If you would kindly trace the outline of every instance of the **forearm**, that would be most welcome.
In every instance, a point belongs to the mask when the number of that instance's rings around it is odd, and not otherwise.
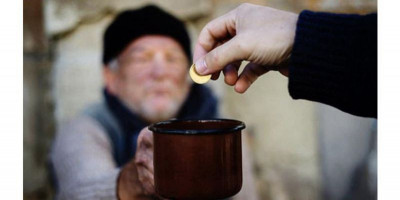
[[[376,14],[362,16],[358,15],[342,15],[336,14],[318,13],[307,11],[303,11],[299,16],[297,26],[296,35],[289,66],[289,91],[291,96],[295,99],[305,99],[324,103],[335,107],[352,114],[368,117],[376,117],[377,109],[377,18]]]
[[[64,182],[64,187],[60,188],[57,199],[61,200],[78,199],[86,199],[90,200],[103,199],[116,200],[117,198],[116,194],[117,178],[119,173],[119,169],[115,169],[107,173],[102,176],[96,178],[82,177],[77,177],[73,180],[66,186]]]

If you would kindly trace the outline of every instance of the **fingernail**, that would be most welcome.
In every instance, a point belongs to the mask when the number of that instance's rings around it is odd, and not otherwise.
[[[201,76],[202,75],[206,72],[207,68],[205,60],[202,58],[203,59],[199,59],[195,64],[197,74],[198,72]]]

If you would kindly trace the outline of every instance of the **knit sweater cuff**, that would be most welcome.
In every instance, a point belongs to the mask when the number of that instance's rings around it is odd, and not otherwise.
[[[372,62],[372,66],[375,66],[372,60],[368,61],[367,59],[375,56],[373,51],[369,52],[364,49],[371,49],[371,46],[367,47],[365,41],[371,40],[376,42],[376,39],[369,37],[368,33],[371,26],[367,26],[368,21],[363,18],[359,15],[345,15],[326,13],[321,13],[308,11],[304,11],[300,13],[297,24],[295,40],[289,64],[289,92],[293,99],[305,99],[328,104],[350,113],[364,115],[370,115],[362,112],[364,112],[365,107],[360,106],[360,101],[364,101],[368,91],[365,91],[365,81],[372,82],[371,87],[377,82],[367,81],[374,78],[363,74],[370,71],[366,67],[365,63]],[[360,62],[353,57],[358,57],[367,58]]]

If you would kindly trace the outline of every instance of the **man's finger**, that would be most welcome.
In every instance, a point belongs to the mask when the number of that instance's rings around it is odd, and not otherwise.
[[[139,180],[147,193],[150,194],[154,194],[154,174],[147,169],[143,167],[138,167],[138,172]]]
[[[149,170],[146,168],[142,168],[142,175],[144,176],[144,180],[148,181],[151,185],[154,185],[154,173]]]
[[[213,20],[206,25],[202,30],[199,35],[194,51],[193,60],[196,61],[214,48],[219,41],[228,38],[232,37],[236,35],[236,31],[235,26],[236,26],[235,19],[235,10],[233,10]]]
[[[236,61],[240,61],[245,60],[249,57],[250,53],[246,47],[246,43],[242,41],[242,39],[238,36],[231,39],[223,44],[215,48],[208,53],[204,56],[200,58],[196,61],[196,70],[199,74],[204,75],[210,74],[223,69],[227,65]]]
[[[225,77],[224,80],[226,84],[233,86],[236,82],[238,78],[238,71],[241,64],[241,61],[237,61],[237,62],[232,63],[227,66],[223,69],[224,77]]]
[[[211,77],[212,80],[217,80],[218,79],[220,75],[220,71],[213,73]]]
[[[234,88],[236,92],[240,93],[244,93],[258,77],[265,73],[269,71],[269,69],[264,67],[257,64],[252,63],[248,63],[241,74],[240,74],[239,78],[236,83]]]
[[[138,152],[135,157],[135,164],[138,166],[144,167],[145,168],[152,172],[154,172],[153,159],[153,151],[151,150],[146,151]]]
[[[140,133],[139,134],[137,141],[137,151],[142,148],[152,148],[153,146],[153,134],[147,127],[143,129],[142,129]]]

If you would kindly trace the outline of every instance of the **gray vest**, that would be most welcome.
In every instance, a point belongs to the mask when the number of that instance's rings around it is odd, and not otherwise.
[[[113,151],[113,155],[118,167],[121,167],[123,162],[125,139],[124,134],[117,120],[111,112],[104,101],[103,103],[98,103],[91,106],[84,110],[84,114],[92,118],[98,122],[104,129],[108,136],[112,144]]]

